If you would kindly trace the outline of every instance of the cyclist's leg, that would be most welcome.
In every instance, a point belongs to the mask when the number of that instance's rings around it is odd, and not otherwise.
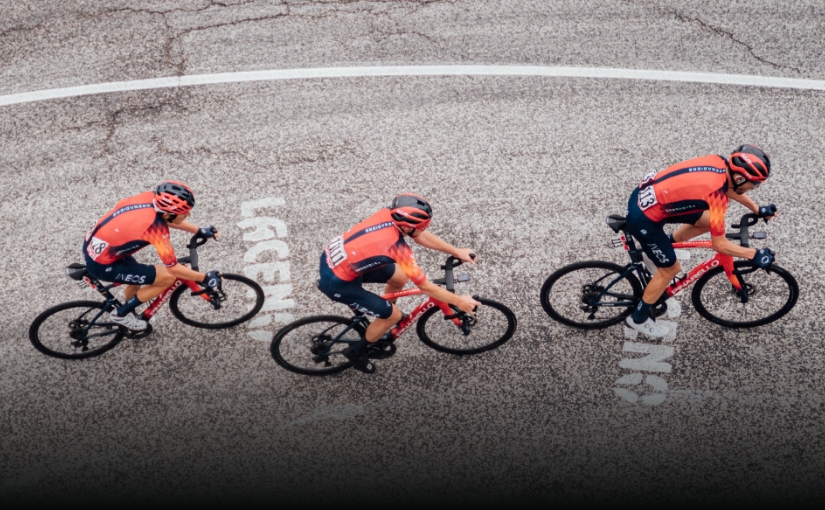
[[[176,277],[171,274],[165,266],[161,265],[154,265],[155,273],[155,277],[152,283],[141,286],[136,292],[137,299],[143,304],[157,296],[172,285],[176,281]]]
[[[635,191],[628,205],[627,227],[630,232],[639,243],[647,256],[654,264],[658,270],[654,273],[632,315],[624,322],[629,326],[650,336],[659,337],[667,335],[667,328],[657,325],[650,315],[651,308],[663,294],[669,283],[681,270],[671,241],[664,231],[664,223],[658,223],[650,220],[636,204]]]
[[[388,264],[376,270],[366,273],[363,277],[364,283],[385,283],[384,294],[394,293],[403,290],[409,279],[398,266],[397,264]],[[387,300],[394,304],[398,299]]]
[[[709,210],[704,212],[687,215],[681,219],[682,225],[673,232],[672,237],[675,242],[684,242],[703,234],[709,232],[710,228],[709,223]]]

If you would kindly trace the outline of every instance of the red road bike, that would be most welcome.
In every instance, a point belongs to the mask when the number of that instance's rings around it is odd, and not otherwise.
[[[666,310],[666,300],[678,294],[695,283],[691,297],[695,310],[707,320],[731,328],[746,328],[760,326],[781,318],[791,310],[798,300],[799,288],[797,282],[789,272],[774,264],[763,270],[748,260],[735,260],[730,256],[717,253],[692,269],[685,277],[674,280],[654,308],[654,315],[662,315]],[[618,323],[631,314],[651,277],[642,260],[643,249],[637,247],[626,227],[625,217],[611,214],[606,221],[613,231],[621,234],[613,243],[619,249],[623,248],[630,255],[631,263],[625,266],[603,261],[585,261],[572,264],[558,270],[548,277],[541,290],[542,307],[550,317],[564,324],[585,329],[603,328]],[[750,213],[743,216],[738,224],[731,225],[740,232],[726,234],[727,238],[739,241],[742,247],[749,247],[749,239],[766,239],[768,234],[761,232],[749,233],[749,228],[758,222],[758,215]],[[673,243],[674,249],[711,248],[711,240]]]
[[[201,288],[195,281],[179,279],[150,302],[138,317],[149,322],[145,330],[133,331],[111,322],[108,314],[122,303],[109,291],[122,284],[116,283],[106,285],[90,275],[83,264],[74,263],[66,268],[67,276],[76,281],[81,288],[90,287],[104,297],[105,301],[74,301],[61,304],[42,312],[33,322],[29,330],[29,338],[36,349],[49,356],[64,359],[82,359],[100,355],[114,347],[125,338],[141,339],[152,333],[153,318],[168,300],[172,314],[183,323],[199,328],[219,329],[232,327],[250,319],[262,309],[265,297],[263,290],[255,281],[240,275],[221,274],[222,284],[216,289]],[[198,270],[198,247],[206,243],[207,239],[195,234],[188,244],[190,255],[178,259],[178,263],[191,265],[192,269]]]
[[[472,297],[483,304],[472,314],[461,312],[458,308],[430,297],[418,305],[410,314],[406,315],[390,331],[391,339],[369,344],[368,358],[385,359],[396,353],[395,341],[417,322],[417,333],[420,340],[429,347],[442,352],[460,355],[476,354],[496,348],[510,339],[516,330],[516,317],[508,307],[491,300],[474,296]],[[353,364],[341,354],[344,349],[364,337],[369,321],[363,314],[355,311],[355,316],[348,318],[329,315],[308,317],[289,324],[275,334],[271,346],[271,353],[276,362],[287,370],[306,375],[328,375],[348,369]],[[453,269],[461,265],[462,261],[450,256],[441,268],[445,271],[445,278],[433,280],[435,284],[444,286],[448,291],[454,292],[454,283],[470,281],[470,274],[454,276]],[[385,300],[423,294],[420,289],[412,288],[383,296]]]

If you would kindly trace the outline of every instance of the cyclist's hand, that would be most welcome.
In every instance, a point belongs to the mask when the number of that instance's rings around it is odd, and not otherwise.
[[[219,230],[215,227],[210,225],[206,227],[202,227],[198,229],[198,235],[203,238],[207,238],[214,237],[217,239],[219,236]]]
[[[455,255],[460,261],[467,263],[475,264],[477,260],[477,256],[471,248],[462,248],[458,249]]]
[[[222,279],[219,272],[215,270],[207,273],[204,279],[201,283],[202,286],[212,289],[216,289],[221,286]]]
[[[759,206],[757,214],[759,218],[763,218],[766,222],[773,217],[776,216],[777,207],[773,204],[765,206]]]
[[[755,256],[751,260],[759,267],[763,269],[767,268],[775,261],[774,252],[767,248],[763,248],[758,250],[757,249]]]
[[[483,305],[478,301],[474,299],[470,296],[458,296],[459,302],[456,306],[462,311],[468,313],[472,313],[477,306]]]

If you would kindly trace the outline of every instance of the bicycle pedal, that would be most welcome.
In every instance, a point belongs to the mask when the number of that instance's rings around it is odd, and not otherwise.
[[[151,334],[153,330],[151,323],[148,323],[146,329],[139,331],[127,330],[125,337],[135,340],[144,338]]]

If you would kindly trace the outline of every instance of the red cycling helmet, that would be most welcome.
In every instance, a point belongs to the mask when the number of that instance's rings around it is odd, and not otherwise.
[[[158,186],[153,197],[153,202],[155,209],[159,212],[180,215],[189,212],[195,204],[194,196],[190,188],[181,182],[175,181],[165,181]]]
[[[432,209],[429,203],[424,199],[417,195],[409,193],[404,193],[396,196],[393,201],[390,210],[392,218],[396,226],[424,230],[429,226],[432,216]]]
[[[760,183],[764,181],[769,177],[771,164],[769,156],[761,149],[755,145],[745,144],[740,146],[731,154],[729,162],[729,167],[731,171],[741,175],[750,182]]]

